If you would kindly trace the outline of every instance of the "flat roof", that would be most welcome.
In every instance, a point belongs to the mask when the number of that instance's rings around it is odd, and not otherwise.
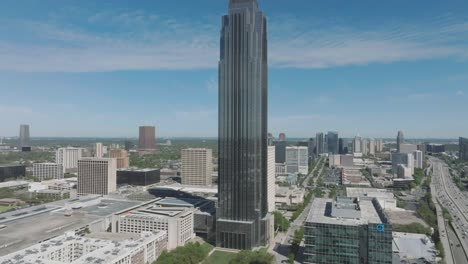
[[[9,188],[19,186],[27,185],[31,182],[25,181],[9,181],[5,182],[0,182],[0,188]]]
[[[307,218],[307,222],[315,223],[328,224],[341,225],[352,226],[363,225],[371,223],[381,224],[382,222],[372,202],[368,200],[363,200],[359,202],[360,211],[355,211],[360,213],[360,218],[354,218],[332,217],[331,212],[332,208],[336,206],[336,202],[331,199],[317,198],[312,202],[312,207]],[[359,215],[357,214],[348,214],[351,215]],[[337,210],[342,210],[340,209],[334,209]]]
[[[135,172],[144,172],[157,171],[161,169],[156,168],[141,168],[143,169],[135,168],[128,168],[126,169],[118,169],[117,171]]]
[[[417,259],[424,258],[428,261],[435,261],[436,256],[436,252],[435,245],[427,236],[423,234],[403,233],[397,232],[393,232],[393,252],[398,253],[398,254],[402,260],[412,260]]]
[[[360,197],[381,198],[385,198],[389,199],[394,198],[394,195],[392,191],[386,189],[368,188],[359,188],[347,187],[346,189],[347,197],[352,197],[356,198]]]

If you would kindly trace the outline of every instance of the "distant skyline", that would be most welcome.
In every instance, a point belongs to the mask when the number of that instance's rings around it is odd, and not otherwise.
[[[29,124],[31,137],[137,137],[139,125],[156,125],[158,137],[216,137],[218,133],[217,122],[217,60],[219,56],[219,41],[220,17],[226,10],[228,0],[172,1],[140,1],[4,0],[0,5],[0,136],[19,136],[19,124]],[[338,131],[341,136],[350,138],[354,136],[396,138],[397,130],[402,130],[407,138],[456,138],[468,135],[467,108],[468,73],[468,1],[362,1],[358,2],[297,0],[292,3],[276,0],[259,0],[269,20],[269,131],[277,137],[282,131],[289,137],[314,137],[316,132]]]

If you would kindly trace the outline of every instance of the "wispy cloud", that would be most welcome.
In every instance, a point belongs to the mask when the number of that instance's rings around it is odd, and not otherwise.
[[[17,34],[31,37],[30,41],[19,41],[7,38],[0,38],[0,70],[34,72],[83,72],[133,70],[156,70],[213,69],[217,67],[218,49],[219,19],[210,18],[199,21],[180,19],[159,14],[150,14],[144,11],[138,10],[126,12],[109,11],[86,15],[81,24],[72,26],[62,22],[66,19],[58,15],[51,21],[0,21],[0,27],[13,27]],[[468,31],[468,23],[452,18],[447,21],[435,21],[428,25],[408,25],[403,22],[360,30],[350,26],[324,25],[311,21],[296,19],[292,17],[271,18],[270,31],[270,47],[269,60],[272,67],[283,68],[323,68],[403,61],[410,61],[439,58],[468,59],[468,44],[466,38]],[[109,31],[92,31],[95,23],[105,27]]]
[[[458,90],[456,93],[457,96],[464,96],[464,94],[465,94],[463,90]]]

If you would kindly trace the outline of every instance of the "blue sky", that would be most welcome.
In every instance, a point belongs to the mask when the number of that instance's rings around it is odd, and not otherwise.
[[[166,136],[217,136],[217,69],[220,17],[227,11],[227,0],[127,1],[5,0],[0,3],[0,135],[9,136],[18,134],[19,123],[30,123],[32,136],[137,136],[137,125],[152,124],[157,126],[157,135]],[[308,137],[319,131],[336,130],[343,136],[394,137],[397,130],[404,130],[407,137],[455,137],[468,134],[468,1],[361,1],[259,0],[261,9],[267,14],[269,25],[269,130],[275,134],[284,131],[290,137]]]

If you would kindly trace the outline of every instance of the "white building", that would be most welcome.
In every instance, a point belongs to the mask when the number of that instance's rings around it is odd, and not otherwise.
[[[361,144],[361,153],[364,155],[368,155],[369,153],[368,140],[366,139],[362,139]]]
[[[272,212],[275,211],[275,189],[276,173],[275,152],[275,146],[268,146],[268,151],[267,170],[267,174],[268,196],[268,202],[267,200],[268,206],[268,212]]]
[[[64,175],[63,170],[63,166],[62,164],[52,163],[34,163],[33,166],[33,176],[41,181],[42,181],[50,179],[62,179]]]
[[[410,153],[410,154],[414,152],[415,151],[417,151],[417,145],[413,144],[400,144],[399,147],[399,153]]]
[[[286,172],[289,173],[299,173],[305,175],[309,174],[308,173],[308,147],[302,146],[295,146],[291,147],[286,147]]]
[[[112,192],[116,192],[116,172],[117,168],[116,159],[110,158],[84,158],[78,161],[78,189],[77,191],[78,195],[91,194],[106,195]]]
[[[398,165],[397,173],[397,177],[400,178],[407,178],[412,177],[412,173],[411,168],[410,168],[405,165],[401,164]]]
[[[194,209],[181,207],[161,207],[153,203],[149,203],[142,206],[118,215],[114,215],[112,218],[112,232],[125,233],[135,233],[137,234],[144,231],[152,232],[159,231],[165,231],[169,235],[167,236],[168,242],[167,246],[170,251],[171,250],[184,245],[189,241],[195,237],[194,228]]]
[[[63,166],[63,170],[64,174],[67,170],[76,170],[78,167],[78,160],[82,158],[82,153],[83,149],[79,148],[68,147],[66,148],[59,148],[56,152],[56,163],[64,165]]]
[[[371,155],[375,155],[376,146],[375,143],[376,143],[374,139],[370,139],[369,144],[369,154]]]
[[[183,149],[181,152],[181,174],[182,184],[191,185],[204,185],[202,186],[212,185],[212,175],[213,171],[212,156],[212,150],[203,148],[191,148],[187,149]]]
[[[378,153],[383,152],[383,144],[384,146],[383,141],[384,140],[380,139],[378,141],[377,139],[376,146],[376,150]]]
[[[150,232],[144,232],[135,236],[105,233],[90,234],[89,237],[82,237],[69,232],[64,235],[53,238],[52,239],[2,257],[0,257],[0,262],[5,264],[24,263],[72,264],[130,264],[153,263],[161,254],[166,248],[167,233],[163,232],[152,233]]]
[[[341,155],[329,155],[329,166],[330,168],[335,167],[341,166]]]
[[[357,136],[353,139],[353,153],[362,153],[362,141],[361,137]]]
[[[413,153],[392,153],[392,170],[393,174],[397,174],[398,166],[399,165],[404,165],[408,168],[409,168],[411,172],[411,176],[414,172],[414,157]]]
[[[104,150],[103,145],[102,143],[96,143],[95,146],[95,157],[98,158],[102,158],[104,154]]]
[[[275,177],[284,176],[286,176],[287,175],[286,168],[285,164],[283,163],[276,163],[275,166]]]
[[[413,152],[414,158],[414,165],[415,163],[414,167],[417,168],[422,169],[423,167],[423,152],[418,150]]]

